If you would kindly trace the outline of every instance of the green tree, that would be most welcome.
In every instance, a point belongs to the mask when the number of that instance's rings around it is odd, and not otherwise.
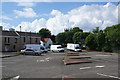
[[[75,43],[82,43],[83,37],[83,33],[81,32],[76,32],[73,37],[74,44]]]
[[[65,40],[66,43],[73,43],[73,36],[75,32],[71,31],[67,32],[65,34],[66,39]]]
[[[53,42],[54,44],[55,42],[55,38],[56,36],[55,35],[51,35],[51,39]]]
[[[96,34],[100,31],[99,28],[100,27],[97,27],[91,31],[95,34]]]
[[[87,49],[92,50],[96,50],[97,46],[96,35],[91,33],[91,34],[88,35],[85,40],[85,44],[87,48]]]
[[[83,30],[78,27],[75,27],[69,31],[78,32],[83,32]]]
[[[98,33],[97,38],[96,36],[97,40],[97,47],[98,45],[97,50],[101,51],[105,44],[105,35],[101,29]]]
[[[110,49],[112,49],[113,52],[119,51],[120,47],[120,24],[116,25],[114,25],[110,27],[108,27],[104,30],[106,35],[106,43],[108,43],[109,43],[111,48]],[[107,44],[107,45],[108,45],[109,44]],[[111,51],[112,50],[110,50],[110,51]]]
[[[51,35],[51,31],[47,30],[49,29],[43,28],[39,30],[38,34],[41,35],[42,38],[45,38],[50,36]]]
[[[85,42],[86,37],[91,33],[87,32],[76,32],[73,37],[74,44],[75,43],[80,43],[84,44]]]
[[[59,44],[64,45],[66,43],[65,40],[66,38],[65,33],[59,33],[55,38],[56,44]]]

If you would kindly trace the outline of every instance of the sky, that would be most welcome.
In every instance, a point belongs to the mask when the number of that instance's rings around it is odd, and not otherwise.
[[[2,16],[0,18],[0,26],[3,26],[3,29],[8,30],[9,28],[13,28],[17,31],[19,31],[20,30],[20,26],[22,27],[21,30],[24,31],[38,32],[41,28],[46,28],[50,30],[52,34],[56,35],[59,33],[64,31],[64,29],[68,29],[76,27],[78,27],[86,32],[88,32],[95,28],[99,26],[101,28],[99,29],[104,29],[108,26],[118,24],[118,2],[2,2],[0,5],[2,8],[0,12],[0,13]]]

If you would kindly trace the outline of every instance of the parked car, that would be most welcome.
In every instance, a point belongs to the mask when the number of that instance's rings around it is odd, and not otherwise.
[[[64,48],[60,45],[51,45],[50,49],[52,52],[56,51],[60,52],[64,52]]]
[[[21,50],[21,53],[25,55],[27,54],[36,55],[41,55],[42,51],[34,49],[23,49],[25,50]]]
[[[82,51],[79,44],[68,43],[67,45],[67,49],[70,50],[77,52],[81,52]]]

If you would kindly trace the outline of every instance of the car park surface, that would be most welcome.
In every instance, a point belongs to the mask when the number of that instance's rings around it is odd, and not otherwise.
[[[116,53],[110,54],[112,53],[97,52],[91,51],[93,52],[86,52],[82,51],[84,52],[79,52],[79,56],[91,56],[91,58],[89,59],[92,63],[73,64],[69,65],[65,65],[63,61],[64,57],[66,56],[65,53],[55,53],[51,52],[45,53],[40,56],[26,55],[21,55],[13,57],[3,58],[2,61],[3,62],[2,64],[3,78],[5,78],[13,76],[20,76],[20,78],[62,78],[66,76],[69,76],[75,78],[117,78],[118,80],[118,54]]]

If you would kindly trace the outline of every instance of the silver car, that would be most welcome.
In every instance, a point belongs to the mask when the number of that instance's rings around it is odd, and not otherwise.
[[[21,50],[21,53],[25,55],[27,54],[34,55],[39,55],[37,56],[41,55],[42,52],[34,49],[23,49],[25,50]]]

